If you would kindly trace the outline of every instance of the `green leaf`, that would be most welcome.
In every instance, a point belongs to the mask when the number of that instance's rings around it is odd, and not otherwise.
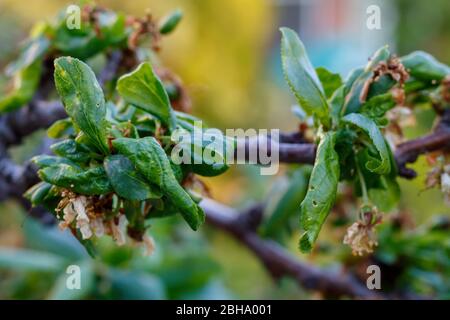
[[[367,169],[373,172],[380,174],[388,174],[391,170],[390,155],[388,147],[380,131],[377,126],[373,121],[361,114],[353,113],[349,114],[342,118],[343,122],[357,127],[367,134],[371,140],[379,155],[379,159],[372,157],[366,164]]]
[[[139,173],[136,170],[132,162],[126,157],[122,155],[112,155],[105,158],[104,165],[106,172],[115,191],[119,196],[129,200],[142,200],[160,198],[161,194],[157,187],[153,186],[146,182],[144,177]]]
[[[9,112],[18,108],[28,103],[32,98],[36,90],[39,83],[41,77],[42,67],[42,61],[37,61],[26,68],[20,70],[14,77],[13,82],[14,82],[13,87],[7,94],[0,99],[0,113],[5,112]]]
[[[123,76],[118,80],[117,89],[122,97],[129,103],[159,118],[163,124],[167,125],[171,130],[175,128],[176,124],[176,120],[175,115],[171,107],[168,96],[161,81],[154,72],[150,64],[147,62],[139,65],[136,70]]]
[[[329,119],[329,109],[324,95],[322,86],[318,77],[308,57],[303,44],[293,30],[286,28],[281,28],[282,37],[281,46],[281,51],[283,70],[286,80],[291,90],[295,96],[299,104],[308,114],[317,116],[323,124],[328,125]]]
[[[119,14],[109,11],[101,11],[97,12],[96,27],[92,23],[84,22],[81,25],[81,29],[68,29],[66,19],[63,18],[56,30],[54,38],[52,42],[56,49],[66,55],[74,57],[82,60],[86,60],[109,47],[126,47],[127,31],[124,14]]]
[[[385,93],[387,94],[377,95],[370,99],[365,103],[361,107],[361,114],[366,116],[378,123],[383,120],[384,115],[385,116],[386,112],[393,108],[396,104],[393,98],[391,93]]]
[[[335,125],[338,125],[344,107],[346,102],[346,97],[353,85],[356,79],[364,72],[364,68],[357,68],[352,70],[349,75],[346,81],[338,88],[335,91],[329,99],[329,102],[331,109],[332,118]]]
[[[369,198],[374,205],[382,211],[387,213],[396,207],[400,198],[400,189],[396,179],[397,173],[395,160],[389,148],[389,155],[391,166],[391,172],[387,175],[380,175],[367,169],[365,164],[371,159],[369,152],[369,148],[365,148],[357,153],[357,164],[364,179],[368,193]],[[361,185],[359,179],[355,181],[355,190],[357,195],[362,195]]]
[[[54,144],[50,147],[53,152],[57,155],[70,160],[76,163],[80,163],[82,164],[88,162],[90,159],[90,150],[78,143],[71,139],[67,139]]]
[[[183,14],[181,10],[180,9],[176,9],[163,19],[160,24],[159,29],[160,33],[163,34],[167,34],[172,32],[177,26],[181,20],[183,16]]]
[[[70,118],[62,119],[55,121],[47,130],[47,136],[53,139],[58,139],[62,138],[64,134],[68,131],[68,129],[72,128],[72,122]]]
[[[313,245],[317,238],[322,226],[326,219],[335,201],[340,172],[339,167],[339,158],[334,148],[336,137],[336,132],[328,132],[322,138],[318,147],[316,158],[309,182],[308,191],[300,207],[300,224],[304,231],[300,240],[299,248],[303,252],[307,252],[311,251]]]
[[[445,76],[450,75],[450,67],[438,61],[431,55],[425,52],[421,51],[415,51],[401,58],[401,61],[404,66],[413,77],[418,79],[427,81],[438,80],[438,81],[442,80]]]
[[[30,202],[34,205],[40,204],[42,202],[49,192],[52,186],[52,185],[45,182],[41,182],[30,189],[24,195],[25,197],[30,200]]]
[[[66,164],[72,166],[74,166],[80,169],[81,169],[78,165],[71,161],[71,160],[61,157],[46,155],[40,155],[32,158],[31,161],[40,169],[54,165],[62,164]]]
[[[170,161],[162,148],[156,140],[152,137],[145,137],[147,138],[136,139],[122,138],[113,140],[113,146],[121,153],[127,156],[136,167],[146,178],[149,182],[155,184],[160,187],[162,191],[172,202],[178,209],[191,228],[195,231],[204,221],[204,214],[201,208],[196,204],[185,190],[179,184],[172,170]]]
[[[111,185],[103,167],[100,166],[84,170],[65,164],[59,164],[46,167],[38,171],[39,177],[43,180],[54,185],[72,190],[76,193],[86,195],[99,195],[108,193],[112,191]]]
[[[345,114],[353,113],[358,111],[363,102],[360,101],[361,93],[364,87],[366,82],[373,76],[373,70],[379,63],[383,61],[387,61],[390,57],[390,53],[386,45],[375,52],[371,58],[369,62],[364,69],[362,73],[357,69],[353,76],[358,74],[357,78],[353,80],[353,77],[350,78],[353,83],[349,93],[346,97],[346,102],[344,106]],[[378,89],[377,91],[386,91],[390,89],[393,83],[389,83],[389,85],[382,90]],[[370,89],[372,88],[369,88],[369,92],[367,96],[369,99],[372,95]]]
[[[107,132],[108,124],[105,119],[106,113],[106,107],[103,92],[93,72],[89,66],[83,62],[77,59],[69,57],[62,57],[55,60],[55,70],[54,74],[56,87],[65,107],[66,111],[76,125],[96,146],[103,154],[109,154],[109,149],[107,143]]]
[[[5,269],[17,271],[30,271],[53,272],[57,272],[62,271],[66,263],[65,259],[53,254],[31,250],[19,249],[0,248],[0,269]]]
[[[227,155],[234,155],[234,139],[225,137],[221,131],[217,129],[209,129],[206,131],[192,132],[182,129],[178,129],[176,135],[172,135],[172,141],[177,145],[172,151],[172,157],[177,157],[182,164],[184,160],[188,160],[189,164],[183,164],[190,171],[202,176],[206,176],[210,177],[219,175],[227,171],[229,167],[227,163]]]
[[[326,97],[326,98],[330,98],[333,94],[343,83],[340,75],[331,72],[325,68],[321,67],[317,68],[316,67],[316,72],[319,79],[323,87]]]

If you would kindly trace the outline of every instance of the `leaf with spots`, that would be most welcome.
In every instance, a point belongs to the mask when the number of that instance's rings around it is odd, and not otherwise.
[[[336,139],[336,132],[328,132],[322,138],[318,147],[316,158],[310,179],[307,194],[301,204],[300,211],[300,224],[304,231],[300,240],[299,247],[302,252],[307,252],[311,251],[313,245],[317,238],[322,226],[326,219],[335,201],[340,172],[338,155],[334,148]]]
[[[104,169],[102,166],[94,167],[87,170],[83,170],[79,168],[64,163],[60,163],[46,167],[38,171],[38,175],[42,180],[54,185],[71,190],[76,193],[86,195],[100,195],[112,192],[112,188],[108,178]]]
[[[94,73],[88,65],[77,59],[69,57],[62,57],[55,60],[55,70],[54,75],[56,88],[62,100],[67,113],[75,124],[103,154],[109,154],[109,149],[107,143],[107,137],[108,123],[106,119],[106,107],[103,92],[96,78]]]
[[[105,158],[104,165],[107,174],[114,189],[119,196],[129,200],[143,200],[160,198],[161,194],[158,188],[146,182],[144,177],[136,170],[132,162],[126,157],[122,155],[112,155]]]
[[[186,221],[193,230],[197,230],[199,226],[203,223],[205,218],[202,209],[195,203],[191,197],[182,187],[178,182],[171,165],[170,161],[165,152],[155,138],[151,137],[137,139],[123,138],[116,139],[112,142],[115,149],[120,153],[128,157],[135,166],[138,171],[146,178],[148,182],[159,186],[163,194],[167,196],[180,212]]]

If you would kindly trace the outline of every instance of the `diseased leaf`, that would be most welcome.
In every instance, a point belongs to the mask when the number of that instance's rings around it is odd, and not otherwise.
[[[131,122],[122,122],[113,125],[110,131],[111,136],[115,138],[127,137],[134,138],[139,138],[138,130],[136,128]]]
[[[225,137],[221,131],[217,129],[208,129],[208,131],[203,131],[201,135],[181,129],[178,130],[176,136],[172,136],[176,145],[172,152],[172,157],[177,157],[179,161],[185,160],[190,164],[183,164],[191,171],[202,176],[206,176],[210,177],[219,175],[225,172],[229,167],[227,163],[227,155],[234,155],[234,140],[228,137]]]
[[[438,61],[431,55],[425,52],[421,51],[415,51],[401,58],[401,62],[408,71],[414,78],[426,81],[430,81],[434,80],[441,81],[445,76],[450,75],[450,67]]]
[[[90,150],[85,147],[81,144],[74,142],[76,141],[71,139],[67,139],[54,144],[50,147],[53,152],[57,155],[70,160],[77,163],[87,163],[90,159]]]
[[[66,111],[76,125],[96,146],[103,154],[109,154],[109,149],[107,143],[107,132],[108,124],[105,119],[106,113],[106,107],[103,92],[93,72],[89,66],[83,62],[77,59],[69,57],[62,57],[55,60],[55,70],[54,74],[56,87],[65,107]]]
[[[366,168],[366,163],[372,158],[369,154],[369,148],[366,148],[357,153],[357,159],[359,168],[365,181],[364,181],[367,189],[369,198],[374,205],[380,210],[387,213],[396,207],[400,198],[400,189],[396,180],[397,174],[395,159],[390,149],[388,149],[391,166],[391,172],[386,175],[380,175],[371,171]],[[356,181],[355,188],[356,194],[362,195],[359,177]]]
[[[334,203],[340,174],[339,163],[339,158],[337,153],[334,148],[336,137],[336,132],[328,132],[322,138],[318,146],[316,158],[309,182],[308,190],[306,196],[302,202],[300,208],[300,224],[304,231],[300,240],[299,247],[302,252],[307,252],[311,251],[313,245],[317,238],[322,226],[326,219]]]
[[[204,214],[202,210],[193,200],[185,190],[181,187],[176,178],[171,167],[170,161],[162,148],[153,136],[139,139],[122,138],[113,140],[113,146],[121,153],[127,156],[136,167],[146,178],[148,182],[155,184],[160,187],[162,191],[172,202],[178,209],[192,229],[197,230],[200,224],[204,222]]]
[[[109,11],[100,11],[96,13],[96,27],[91,23],[82,23],[80,29],[69,29],[64,18],[58,27],[57,27],[53,41],[53,45],[64,55],[69,55],[76,58],[84,60],[95,55],[108,47],[122,47],[126,46],[127,30],[125,23],[125,15],[119,14]]]
[[[378,153],[378,159],[373,157],[366,163],[366,167],[371,171],[382,175],[387,174],[391,171],[391,166],[388,146],[387,146],[383,136],[377,126],[373,121],[361,114],[353,113],[349,114],[342,118],[343,122],[357,127],[367,134],[371,140]]]
[[[24,197],[27,199],[34,205],[40,204],[47,195],[50,190],[52,186],[52,185],[45,182],[40,182],[29,189],[24,193]]]
[[[334,124],[338,124],[343,111],[347,94],[349,93],[356,79],[364,72],[364,68],[358,68],[351,71],[345,83],[335,90],[331,97],[330,96],[329,102],[331,109],[331,114]]]
[[[152,198],[152,199],[161,197],[161,193],[156,186],[151,186],[140,173],[138,173],[130,160],[126,157],[122,155],[112,155],[105,158],[104,165],[107,174],[111,184],[115,191],[119,196],[129,200],[144,200]]]
[[[281,46],[281,51],[283,70],[286,80],[291,90],[297,99],[300,106],[310,115],[315,115],[323,124],[328,125],[329,119],[329,109],[325,97],[321,83],[308,57],[303,44],[293,30],[286,28],[281,28],[282,37]]]
[[[375,96],[362,105],[360,113],[366,116],[374,121],[379,125],[383,124],[385,121],[384,115],[385,117],[386,112],[393,108],[396,104],[396,103],[390,92],[385,94]]]
[[[376,51],[371,58],[369,62],[364,69],[362,73],[357,72],[352,75],[354,76],[359,75],[353,80],[352,77],[348,78],[354,81],[351,88],[346,98],[346,102],[344,106],[344,114],[347,114],[357,112],[362,104],[361,99],[361,93],[364,89],[366,83],[373,75],[373,69],[382,61],[387,61],[390,57],[390,53],[386,45],[385,46]],[[378,87],[377,91],[387,91],[392,87],[393,83],[389,83],[389,85],[381,90]],[[371,91],[373,83],[368,89],[367,98],[371,98],[373,94]]]
[[[341,76],[338,74],[333,73],[326,69],[322,67],[318,67],[320,68],[316,68],[316,72],[324,90],[326,98],[330,98],[337,89],[343,84],[342,81]]]
[[[51,184],[68,189],[76,193],[86,195],[99,195],[108,193],[112,191],[112,187],[103,167],[99,166],[87,170],[83,170],[66,164],[57,164],[42,169],[38,171],[38,174],[41,179]]]
[[[176,124],[176,120],[175,115],[171,107],[168,96],[161,81],[154,72],[150,64],[146,62],[139,65],[136,70],[123,76],[118,80],[117,89],[122,97],[129,103],[155,116],[161,120],[163,124],[167,125],[171,130],[175,128]]]
[[[68,159],[61,157],[46,155],[40,155],[32,158],[31,161],[40,169],[54,165],[61,164],[66,164],[72,166],[78,167],[79,169],[79,166],[72,161]]]
[[[178,9],[169,14],[167,17],[163,18],[161,24],[160,22],[159,30],[161,34],[167,34],[172,32],[177,26],[181,20],[183,16],[182,10]]]

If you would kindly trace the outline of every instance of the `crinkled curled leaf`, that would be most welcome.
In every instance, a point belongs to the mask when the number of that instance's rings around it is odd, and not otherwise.
[[[164,88],[164,85],[154,72],[151,66],[148,62],[140,64],[135,71],[124,75],[118,80],[117,89],[122,97],[129,103],[159,118],[163,124],[167,125],[171,130],[175,128],[176,124],[176,120],[175,115],[171,107],[169,98]]]
[[[322,138],[318,146],[316,158],[309,182],[308,190],[306,196],[302,202],[300,208],[300,224],[304,231],[299,244],[301,252],[307,252],[311,251],[313,245],[317,238],[322,226],[326,219],[334,203],[340,174],[339,161],[338,153],[334,150],[336,138],[336,133],[331,131],[325,134]]]
[[[380,175],[371,171],[366,168],[366,163],[372,158],[369,153],[369,148],[364,149],[359,151],[356,156],[357,162],[355,165],[358,165],[361,173],[364,179],[370,201],[380,210],[387,213],[394,209],[398,204],[400,197],[400,189],[396,179],[397,175],[396,164],[392,152],[389,152],[389,156],[391,165],[391,172],[386,175]],[[357,195],[362,195],[361,184],[358,177],[355,184],[355,190]]]
[[[74,162],[79,163],[87,163],[90,159],[90,150],[83,146],[83,145],[76,142],[72,139],[68,139],[61,141],[54,144],[50,147],[53,152],[57,155],[68,159]]]
[[[387,61],[390,57],[390,53],[386,45],[385,46],[376,51],[372,56],[369,62],[361,73],[360,68],[348,79],[352,79],[352,84],[350,91],[346,97],[346,101],[344,106],[345,114],[353,113],[358,111],[361,106],[363,102],[360,101],[362,91],[366,83],[373,75],[373,70],[379,63],[383,61]],[[381,89],[379,87],[377,91],[387,91],[394,83],[389,82],[387,87]],[[371,96],[370,87],[367,96],[369,99]],[[352,78],[357,75],[355,79]],[[371,87],[374,85],[372,83]]]
[[[378,123],[385,116],[386,112],[393,108],[396,104],[391,92],[375,96],[362,105],[360,113],[364,115]]]
[[[41,182],[33,186],[24,193],[24,197],[30,201],[33,205],[36,205],[42,203],[42,202],[49,192],[52,187],[52,185],[46,182]]]
[[[329,110],[327,102],[323,92],[323,89],[319,79],[308,57],[303,44],[294,31],[288,28],[280,28],[282,34],[281,51],[283,70],[286,80],[291,90],[295,96],[300,106],[310,115],[315,115],[324,124],[328,125],[329,119]]]
[[[112,155],[105,158],[104,165],[107,174],[111,184],[115,191],[119,196],[128,200],[142,200],[160,198],[161,194],[156,186],[151,186],[140,173],[137,172],[132,162],[127,157],[117,154],[119,155]]]
[[[47,155],[39,155],[32,158],[31,161],[40,169],[54,165],[63,164],[65,164],[76,167],[81,169],[79,166],[72,161],[68,159],[62,157]]]
[[[186,221],[193,230],[197,230],[200,225],[204,222],[204,214],[202,210],[193,200],[190,196],[181,186],[178,182],[172,169],[170,161],[166,154],[158,142],[152,137],[148,137],[138,139],[122,138],[113,140],[113,146],[118,151],[129,158],[139,172],[144,175],[148,182],[155,184],[160,187],[161,191],[170,199],[180,212]]]
[[[357,127],[367,134],[371,140],[373,144],[379,155],[379,159],[372,157],[366,164],[367,169],[378,174],[387,174],[391,171],[390,154],[388,147],[384,139],[382,134],[374,121],[373,121],[361,114],[353,113],[349,114],[342,118],[343,122]]]
[[[227,171],[229,167],[227,163],[227,155],[234,155],[234,143],[233,139],[224,136],[220,130],[216,129],[210,129],[207,131],[200,132],[200,134],[181,129],[176,130],[177,134],[172,136],[176,145],[172,152],[172,157],[177,157],[180,162],[184,159],[190,164],[184,164],[191,171],[202,176],[206,176],[210,177],[219,175]]]
[[[38,174],[41,179],[51,184],[68,189],[76,193],[86,195],[100,195],[112,192],[112,187],[106,174],[104,168],[100,166],[84,170],[78,168],[70,165],[61,163],[46,167],[38,171]]]
[[[55,70],[54,75],[56,88],[63,102],[66,111],[74,123],[91,141],[103,154],[109,154],[109,149],[107,143],[107,135],[108,123],[105,119],[106,113],[105,99],[101,88],[96,78],[94,73],[88,65],[77,59],[69,57],[62,57],[55,60]]]
[[[442,80],[445,76],[450,75],[450,67],[438,61],[431,55],[425,52],[421,51],[415,51],[401,58],[401,62],[408,71],[414,78],[427,81],[438,80],[438,81]]]

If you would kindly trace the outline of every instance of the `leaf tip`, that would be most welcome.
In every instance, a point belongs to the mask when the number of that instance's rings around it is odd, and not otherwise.
[[[299,248],[302,253],[310,253],[312,249],[312,244],[309,238],[309,236],[307,232],[304,232],[300,239],[299,244]]]

